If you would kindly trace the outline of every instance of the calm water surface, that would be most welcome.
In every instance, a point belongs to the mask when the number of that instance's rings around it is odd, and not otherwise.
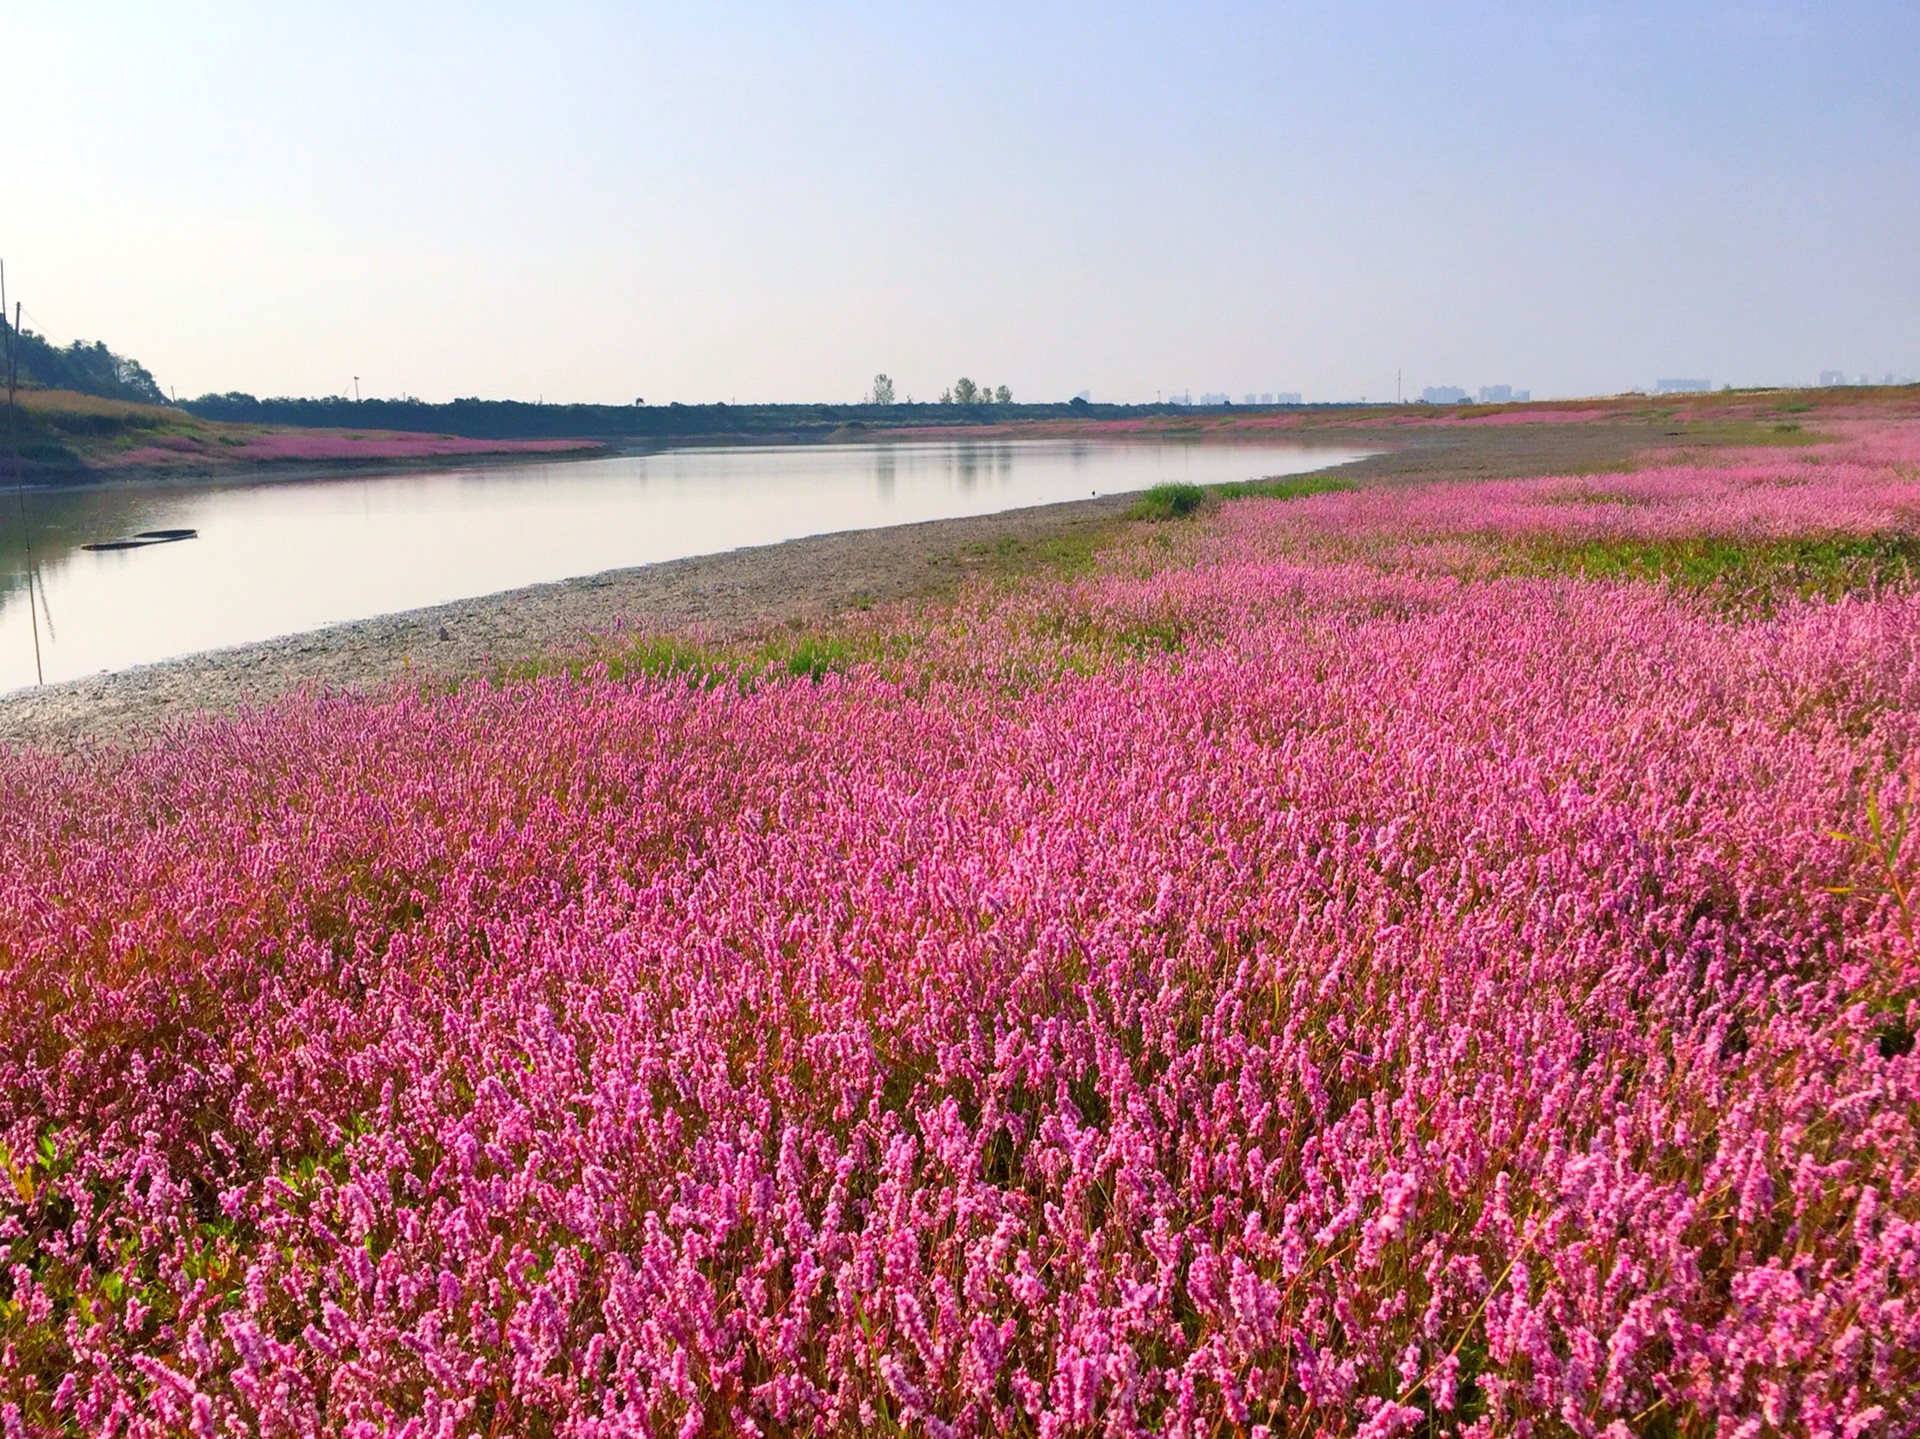
[[[1213,483],[1306,472],[1356,458],[1360,452],[1298,445],[1219,445],[1065,441],[954,441],[918,444],[690,449],[636,456],[293,482],[211,486],[153,485],[26,493],[27,524],[34,550],[42,659],[50,682],[546,581],[822,533],[980,514],[1140,489],[1168,480]],[[13,493],[0,506],[0,691],[34,683],[22,518]],[[81,545],[183,526],[199,530],[198,539],[129,550],[91,553]]]

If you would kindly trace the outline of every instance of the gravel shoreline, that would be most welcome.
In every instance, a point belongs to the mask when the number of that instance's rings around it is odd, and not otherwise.
[[[854,608],[944,591],[1001,556],[1118,523],[1134,497],[1112,496],[981,516],[830,534],[558,581],[381,616],[0,696],[0,743],[66,753],[100,744],[139,744],[194,716],[237,712],[297,691],[376,690],[399,683],[471,676],[530,658],[578,650],[610,630],[700,632],[722,640],[779,625],[813,623]]]

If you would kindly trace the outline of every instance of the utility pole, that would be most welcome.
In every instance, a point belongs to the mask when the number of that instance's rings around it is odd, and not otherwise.
[[[1402,389],[1403,369],[1397,369],[1396,374],[1396,405],[1403,403]]]
[[[354,389],[354,396],[357,405],[360,401],[359,378],[357,375],[353,377]]]
[[[7,331],[6,357],[8,400],[8,438],[16,485],[16,495],[22,527],[30,617],[36,666],[36,684],[44,686],[44,677],[37,623],[37,609],[34,591],[34,568],[30,534],[24,498],[23,481],[16,426],[17,346],[16,338],[20,323],[21,306],[16,302],[12,328]],[[6,301],[4,278],[4,264],[0,261],[0,328],[6,324]]]

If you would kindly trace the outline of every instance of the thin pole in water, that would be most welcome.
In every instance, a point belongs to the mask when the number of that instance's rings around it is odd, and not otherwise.
[[[25,551],[28,598],[36,667],[36,684],[44,686],[44,679],[37,621],[38,609],[34,592],[35,571],[26,509],[16,426],[17,350],[16,336],[20,324],[21,306],[16,302],[12,327],[6,331],[7,347],[6,360],[8,396],[8,435]],[[4,263],[0,261],[0,329],[6,326]]]

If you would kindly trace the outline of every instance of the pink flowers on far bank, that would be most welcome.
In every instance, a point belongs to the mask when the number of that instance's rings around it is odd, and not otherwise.
[[[814,684],[550,683],[442,697],[302,701],[127,756],[0,758],[0,1129],[9,1183],[0,1186],[0,1416],[26,1432],[760,1434],[1643,1432],[1913,1434],[1920,1369],[1920,1065],[1906,814],[1920,701],[1920,601],[1890,593],[1735,623],[1652,586],[1455,577],[1306,559],[1308,535],[1444,535],[1476,489],[1231,506],[1175,569],[1132,569],[904,620],[905,659]],[[1607,509],[1745,535],[1790,519],[1736,472],[1674,471]],[[1898,458],[1803,475],[1845,524],[1900,520]],[[1546,481],[1485,495],[1503,535],[1564,514]]]

